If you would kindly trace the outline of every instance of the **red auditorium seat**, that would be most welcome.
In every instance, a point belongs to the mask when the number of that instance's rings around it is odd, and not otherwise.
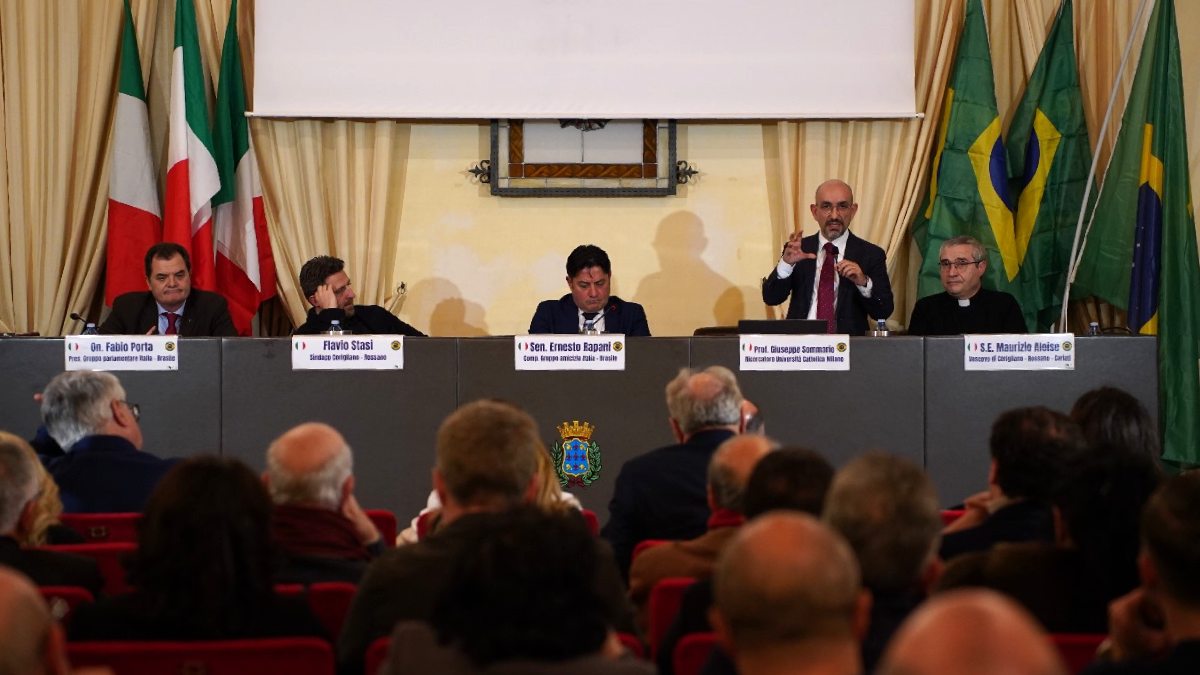
[[[114,542],[137,542],[137,525],[141,517],[140,513],[132,512],[130,513],[106,513],[62,514],[60,518],[62,524],[77,532],[89,543]]]
[[[673,655],[674,673],[678,675],[699,675],[716,644],[716,635],[712,632],[685,634],[675,646]]]
[[[277,595],[290,597],[304,595],[311,610],[333,640],[338,639],[357,587],[350,582],[317,582],[306,587],[301,584],[276,584],[274,588]]]
[[[287,673],[291,675],[334,675],[334,654],[330,643],[318,638],[298,637],[294,638],[273,638],[221,641],[174,642],[126,641],[68,643],[68,656],[73,667],[106,666],[112,668],[116,675],[161,675],[165,673],[181,673],[211,675],[261,675],[265,673]]]
[[[668,542],[670,540],[654,539],[642,540],[636,544],[631,556],[631,561],[635,559],[644,551],[648,549]]]
[[[588,509],[581,509],[581,514],[593,536],[598,536],[600,529],[598,517],[595,512]]]
[[[963,510],[952,510],[948,509],[941,511],[941,517],[943,526],[949,525],[955,521],[963,515],[965,511]]]
[[[75,609],[82,604],[94,602],[93,594],[85,588],[72,586],[40,586],[38,590],[49,607],[52,615],[59,622],[65,624],[69,623],[70,618]]]
[[[378,638],[372,642],[367,651],[364,659],[365,667],[365,675],[376,675],[387,656],[390,646],[390,637],[387,636]]]
[[[396,516],[391,511],[384,509],[364,509],[365,513],[369,517],[380,532],[385,545],[390,548],[395,547],[396,538],[398,533],[397,520]]]
[[[679,610],[684,592],[697,579],[689,577],[669,577],[658,582],[651,590],[648,602],[648,638],[651,654],[656,654],[661,640],[673,621]]]
[[[646,658],[646,651],[643,642],[635,634],[624,632],[618,632],[617,634],[621,644],[629,650],[635,657],[643,659]]]
[[[126,592],[131,588],[126,579],[123,561],[134,553],[137,547],[135,543],[123,542],[111,542],[107,543],[71,544],[38,547],[44,550],[87,556],[96,560],[104,580],[103,593],[109,596]]]
[[[1079,634],[1057,633],[1051,635],[1052,640],[1063,658],[1069,672],[1075,674],[1081,673],[1084,669],[1094,661],[1097,650],[1107,636],[1103,634]]]

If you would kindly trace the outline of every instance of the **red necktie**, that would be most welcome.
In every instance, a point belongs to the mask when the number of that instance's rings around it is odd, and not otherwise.
[[[172,312],[163,312],[167,320],[167,326],[164,335],[173,335],[177,334],[177,321],[179,314]]]
[[[817,300],[817,309],[816,318],[827,322],[827,333],[831,334],[836,332],[836,318],[834,309],[836,264],[837,247],[831,243],[826,243],[824,247],[825,257],[822,264],[818,283]]]

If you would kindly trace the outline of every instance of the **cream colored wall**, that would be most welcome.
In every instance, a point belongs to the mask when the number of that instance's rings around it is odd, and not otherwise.
[[[487,126],[468,124],[414,124],[411,132],[395,283],[404,280],[410,289],[399,314],[422,330],[440,336],[525,333],[537,301],[566,294],[564,259],[576,244],[593,243],[607,250],[613,262],[613,293],[645,305],[654,335],[690,335],[696,327],[737,323],[738,319],[766,316],[758,291],[759,279],[770,270],[777,253],[772,230],[766,151],[761,124],[688,125],[680,130],[678,156],[695,163],[703,173],[695,186],[680,186],[677,196],[661,198],[505,198],[490,196],[487,186],[472,183],[466,169],[487,155]]]

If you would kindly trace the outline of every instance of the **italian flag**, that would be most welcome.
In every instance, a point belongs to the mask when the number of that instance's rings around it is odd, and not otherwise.
[[[223,45],[216,104],[212,145],[221,188],[213,197],[213,232],[216,254],[215,264],[216,288],[227,299],[231,317],[240,335],[251,335],[252,319],[261,303],[275,294],[275,268],[266,222],[261,186],[245,113],[246,106],[244,81],[237,29],[237,0],[233,0]]]
[[[193,0],[177,0],[170,103],[170,118],[163,240],[177,243],[188,249],[191,259],[193,288],[212,290],[216,289],[210,200],[220,187],[206,107],[204,77],[199,48]]]
[[[150,141],[147,103],[134,27],[129,2],[125,0],[123,29],[110,175],[106,261],[105,303],[111,306],[115,298],[122,293],[146,290],[143,261],[146,251],[161,240],[162,220]]]

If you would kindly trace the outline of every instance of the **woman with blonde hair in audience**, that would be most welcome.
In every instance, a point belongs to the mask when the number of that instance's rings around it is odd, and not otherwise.
[[[33,449],[27,441],[11,433],[0,431],[0,443],[17,447],[29,457],[38,474],[38,493],[31,511],[23,517],[17,526],[15,537],[22,547],[31,547],[61,544],[81,543],[85,540],[76,532],[61,524],[60,519],[63,509],[57,485],[48,473]]]

